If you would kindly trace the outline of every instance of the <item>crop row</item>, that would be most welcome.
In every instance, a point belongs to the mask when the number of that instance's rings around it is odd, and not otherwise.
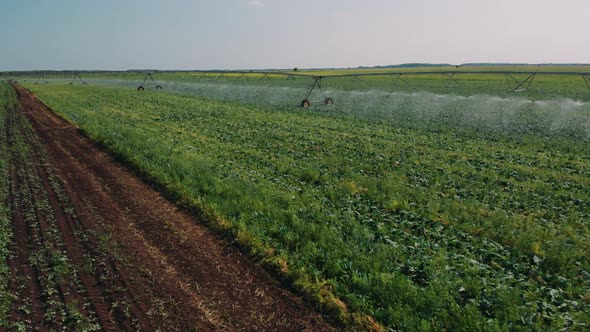
[[[7,309],[11,313],[1,326],[16,330],[36,329],[42,326],[57,328],[66,328],[91,331],[99,329],[96,315],[79,278],[80,269],[68,256],[63,236],[57,224],[55,207],[50,204],[49,188],[58,186],[55,178],[49,174],[44,178],[38,166],[47,160],[39,143],[34,137],[32,129],[20,109],[14,90],[10,87],[5,87],[8,92],[10,105],[2,120],[5,125],[6,134],[3,138],[3,143],[7,145],[6,154],[7,166],[10,171],[10,185],[6,187],[10,192],[10,205],[12,209],[9,218],[9,226],[14,234],[9,238],[10,254],[9,258],[10,264],[6,280],[9,285],[5,299],[10,299]]]
[[[311,111],[290,112],[169,94],[137,94],[118,88],[47,86],[31,86],[41,99],[109,148],[184,200],[194,202],[230,222],[236,234],[247,234],[255,244],[272,249],[274,254],[287,262],[290,277],[323,281],[356,312],[368,313],[387,326],[404,330],[481,329],[498,330],[580,328],[588,325],[590,271],[588,234],[590,173],[588,146],[565,135],[558,139],[484,131],[462,131],[443,121],[423,126],[418,118],[403,125]]]
[[[12,232],[9,218],[10,214],[8,201],[9,189],[9,163],[7,142],[3,139],[6,137],[6,130],[5,121],[7,110],[12,99],[11,91],[6,83],[0,81],[0,178],[0,327],[8,325],[8,319],[11,303],[11,297],[8,288],[8,284],[10,273],[8,261],[10,250],[9,246],[11,242]]]

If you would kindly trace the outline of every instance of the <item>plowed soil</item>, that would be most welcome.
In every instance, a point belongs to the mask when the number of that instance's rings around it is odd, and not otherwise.
[[[86,138],[73,126],[47,108],[27,90],[17,85],[18,99],[22,107],[11,111],[6,123],[9,128],[7,138],[11,151],[10,205],[12,211],[14,242],[12,250],[10,289],[16,296],[10,318],[33,330],[93,327],[99,327],[105,330],[171,330],[330,331],[334,328],[301,299],[281,287],[279,283],[225,241],[219,238],[194,216],[180,209]],[[21,137],[29,147],[26,154],[18,153],[20,144],[14,137]],[[60,261],[69,262],[62,267],[60,272]]]

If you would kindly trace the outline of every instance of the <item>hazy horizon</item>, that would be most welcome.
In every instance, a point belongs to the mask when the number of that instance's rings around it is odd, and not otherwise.
[[[558,2],[546,0],[496,1],[451,0],[445,1],[330,0],[310,1],[267,0],[167,1],[144,0],[85,2],[70,0],[36,0],[27,2],[7,1],[0,4],[0,29],[3,41],[0,71],[33,70],[113,70],[146,69],[175,70],[224,69],[344,68],[382,66],[409,63],[448,63],[454,65],[466,63],[590,63],[590,42],[582,33],[590,29],[586,13],[590,12],[590,1],[566,0]]]
[[[431,67],[436,68],[444,67],[446,65],[453,67],[457,66],[464,67],[495,67],[509,66],[522,67],[526,66],[535,67],[564,67],[568,66],[573,67],[590,67],[590,63],[476,63],[454,64],[413,63],[403,63],[401,64],[392,64],[369,66],[365,66],[361,65],[353,67],[297,67],[298,70],[331,70],[360,69],[397,68],[403,68],[405,69]],[[275,71],[285,70],[290,72],[294,67],[284,68],[237,68],[223,69],[215,68],[185,69],[169,68],[165,69],[157,68],[135,68],[113,69],[94,68],[86,69],[71,68],[55,69],[37,69],[15,70],[0,70],[0,72],[78,72],[99,72],[103,71],[107,72],[111,71],[115,72],[134,71],[180,71],[198,71],[262,71],[266,70]]]

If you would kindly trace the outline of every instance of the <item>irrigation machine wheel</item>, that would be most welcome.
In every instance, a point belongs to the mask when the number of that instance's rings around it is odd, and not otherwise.
[[[309,100],[306,99],[301,102],[301,107],[307,108],[311,106],[311,104]]]
[[[144,87],[142,86],[138,86],[137,91],[144,91]]]
[[[327,105],[333,105],[333,99],[329,97],[327,98],[326,98],[324,102],[326,106]]]
[[[162,86],[158,85],[156,86],[156,90],[162,90]]]

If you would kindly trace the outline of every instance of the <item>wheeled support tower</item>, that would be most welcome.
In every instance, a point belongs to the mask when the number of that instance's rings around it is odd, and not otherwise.
[[[140,91],[144,91],[145,89],[145,84],[148,79],[152,82],[156,90],[161,90],[162,88],[162,86],[158,85],[154,79],[153,80],[152,74],[148,72],[148,73],[145,74],[142,84],[138,86],[137,90]]]
[[[325,105],[332,105],[333,103],[333,99],[329,97],[326,97],[326,96],[323,91],[321,83],[322,79],[322,76],[313,76],[313,82],[307,93],[305,98],[301,101],[301,107],[305,108],[310,107],[312,103],[322,103]],[[310,101],[309,98],[311,94],[316,88],[320,91],[324,99],[322,100],[318,100]]]

